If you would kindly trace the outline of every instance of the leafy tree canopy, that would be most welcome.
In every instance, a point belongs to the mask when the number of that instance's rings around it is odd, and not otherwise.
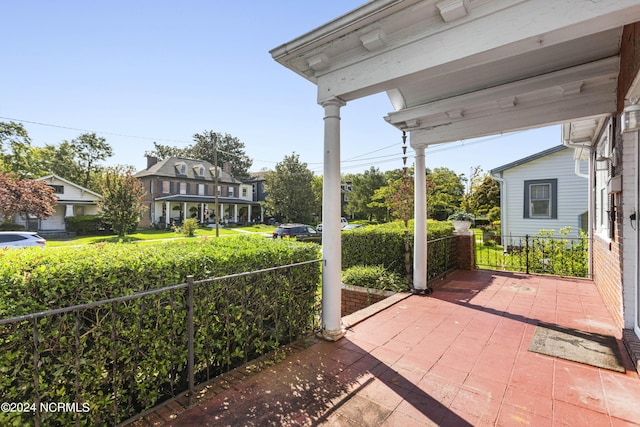
[[[470,190],[465,196],[462,205],[463,209],[474,214],[477,217],[487,215],[491,210],[500,206],[500,187],[499,182],[486,173],[482,174],[482,170],[478,165],[472,174],[470,184]]]
[[[366,218],[371,221],[372,219],[382,220],[386,217],[387,211],[385,207],[375,204],[371,204],[375,191],[386,184],[387,180],[385,174],[381,173],[378,168],[373,167],[360,174],[350,174],[345,176],[343,181],[351,183],[351,190],[348,194],[348,202],[344,210],[349,214],[359,218]]]
[[[42,181],[37,181],[29,179],[23,179],[17,178],[8,174],[0,173],[0,212],[5,222],[14,221],[15,215],[19,215],[24,218],[28,215],[33,215],[41,220],[54,214],[57,199],[52,188]]]
[[[126,233],[134,232],[139,222],[144,209],[142,202],[145,191],[140,181],[134,177],[131,170],[123,170],[123,168],[107,168],[103,174],[101,182],[100,191],[103,197],[98,204],[103,220],[106,224],[110,225],[112,230],[122,239]]]
[[[299,161],[299,155],[294,152],[289,156],[285,156],[283,160],[277,164],[274,171],[266,175],[265,182],[265,187],[267,194],[264,206],[269,215],[281,218],[287,222],[299,222],[308,223],[312,221],[316,204],[313,197],[309,196],[313,194],[313,172],[307,168],[307,164]]]

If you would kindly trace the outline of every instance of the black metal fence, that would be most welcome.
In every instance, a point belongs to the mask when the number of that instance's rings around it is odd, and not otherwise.
[[[549,235],[536,235],[514,236],[486,239],[482,238],[477,233],[475,245],[476,266],[479,268],[541,274],[546,274],[571,277],[590,277],[589,266],[589,238],[556,237]]]
[[[193,396],[195,386],[312,331],[318,324],[319,308],[314,305],[317,284],[300,283],[300,277],[309,278],[309,268],[319,270],[319,259],[295,264],[197,281],[189,277],[186,283],[137,293],[121,297],[0,320],[0,352],[13,352],[14,366],[0,365],[0,372],[5,378],[0,395],[3,410],[0,414],[0,425],[116,425],[167,399],[186,394]],[[272,295],[265,292],[264,287],[274,290]]]
[[[445,275],[458,267],[459,251],[459,240],[457,236],[449,236],[427,241],[427,254],[428,259],[427,268],[427,282]]]

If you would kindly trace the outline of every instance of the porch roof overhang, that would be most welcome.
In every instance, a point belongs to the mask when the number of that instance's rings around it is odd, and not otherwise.
[[[319,102],[334,98],[348,101],[385,91],[394,110],[384,118],[393,126],[410,132],[412,146],[421,146],[552,124],[569,122],[575,119],[613,114],[618,110],[616,94],[623,26],[640,20],[640,3],[636,0],[604,0],[597,2],[578,0],[374,0],[270,52],[275,60],[317,85]]]
[[[167,196],[157,197],[153,201],[160,202],[199,203],[204,203],[211,204],[215,203],[215,196],[184,195],[171,195]],[[218,197],[218,202],[226,204],[243,204],[256,205],[260,203],[249,200],[239,198],[227,197]]]

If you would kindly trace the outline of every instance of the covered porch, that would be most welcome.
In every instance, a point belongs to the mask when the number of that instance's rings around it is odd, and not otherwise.
[[[237,198],[219,197],[217,201],[219,211],[216,216],[216,198],[212,196],[172,195],[156,198],[153,204],[152,223],[169,226],[173,223],[181,224],[184,219],[195,218],[202,224],[215,224],[217,217],[220,224],[261,223],[264,219],[264,210],[259,203]]]
[[[415,177],[415,212],[413,284],[417,292],[428,291],[426,281],[426,180],[423,172],[428,164],[426,148],[432,145],[531,128],[582,121],[598,123],[602,117],[614,117],[618,130],[628,130],[619,143],[630,146],[622,155],[622,160],[628,162],[627,171],[637,170],[639,160],[637,146],[638,126],[625,127],[625,112],[636,112],[640,82],[640,3],[636,0],[606,0],[594,2],[574,0],[372,0],[352,11],[271,50],[274,60],[317,86],[317,101],[324,113],[323,230],[323,334],[326,339],[339,340],[345,332],[339,316],[341,256],[340,227],[340,114],[349,102],[381,92],[388,94],[391,112],[383,118],[389,123],[408,136],[414,153]],[[618,323],[640,335],[638,267],[626,269],[616,291],[612,309],[620,312]],[[623,225],[626,265],[637,264],[640,238],[636,229],[626,220]],[[624,198],[625,216],[635,218],[640,193],[637,174],[630,173]],[[567,145],[585,142],[570,127]],[[602,129],[593,125],[595,135]]]
[[[622,343],[620,333],[592,281],[478,270],[456,272],[438,284],[430,298],[406,294],[378,303],[378,311],[368,317],[361,312],[343,319],[347,328],[345,338],[333,344],[310,337],[290,347],[284,359],[255,373],[256,362],[224,375],[202,389],[195,407],[186,410],[187,397],[172,401],[133,423],[137,426],[159,425],[188,426],[264,425],[389,426],[425,425],[452,426],[640,425],[640,380]],[[530,351],[536,329],[543,324],[550,324],[583,334],[614,335],[623,373]]]

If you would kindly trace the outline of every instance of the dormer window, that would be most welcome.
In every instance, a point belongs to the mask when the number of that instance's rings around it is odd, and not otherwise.
[[[182,162],[178,162],[175,166],[178,174],[181,175],[185,175],[186,177],[187,171],[187,167],[186,163]]]
[[[205,169],[203,165],[201,164],[197,164],[199,165],[194,166],[194,171],[196,175],[196,176],[201,177],[203,178],[205,175]]]

